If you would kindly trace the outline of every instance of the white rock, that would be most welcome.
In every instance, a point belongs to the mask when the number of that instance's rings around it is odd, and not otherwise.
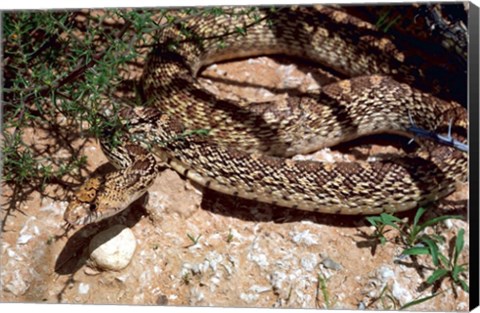
[[[445,220],[443,221],[445,225],[447,228],[447,229],[451,229],[453,226],[452,220],[450,219]]]
[[[259,93],[262,96],[266,98],[266,97],[270,97],[274,96],[274,94],[268,90],[264,88],[260,88]]]
[[[24,294],[28,289],[30,287],[30,283],[27,282],[25,278],[22,274],[20,270],[15,270],[12,276],[10,281],[5,284],[3,288],[16,296],[20,296]]]
[[[211,281],[213,285],[218,286],[220,283],[221,282],[219,278],[217,277],[213,277],[209,280]]]
[[[216,74],[220,76],[225,76],[227,72],[225,70],[217,69],[216,70]]]
[[[247,256],[248,260],[255,262],[258,265],[262,268],[266,268],[269,264],[268,260],[266,255],[261,253],[259,254],[249,253]]]
[[[197,288],[193,288],[195,289],[190,290],[190,301],[191,305],[194,305],[204,300],[205,298],[205,296],[203,292]]]
[[[292,241],[297,244],[301,244],[302,243],[306,245],[306,246],[310,246],[316,244],[317,244],[317,236],[312,234],[310,234],[309,230],[305,230],[305,231],[297,233],[290,234],[292,237]]]
[[[279,290],[283,289],[283,283],[287,278],[286,274],[284,272],[280,272],[276,271],[269,275],[269,279],[273,289],[275,290]]]
[[[251,303],[257,300],[258,300],[259,296],[258,294],[241,293],[240,295],[240,299],[241,299],[245,302],[250,304]]]
[[[252,285],[249,290],[253,292],[258,294],[261,293],[267,292],[273,289],[271,288],[273,287],[268,286]]]
[[[31,234],[24,234],[20,236],[17,240],[17,244],[19,245],[23,245],[29,242],[33,237]]]
[[[90,288],[89,284],[84,283],[80,283],[78,289],[79,294],[87,294]]]
[[[124,274],[126,275],[121,275],[116,277],[117,280],[123,283],[125,283],[127,280],[129,276],[128,274]]]
[[[309,83],[308,87],[307,88],[308,91],[316,90],[320,89],[320,86],[314,78],[313,78],[311,73],[309,72],[306,77],[306,78]]]
[[[343,267],[340,264],[332,260],[331,258],[327,257],[322,262],[323,265],[327,268],[337,270],[339,270]]]
[[[413,297],[412,296],[407,289],[404,288],[399,284],[395,281],[392,287],[392,295],[398,300],[402,303],[404,304],[409,302],[412,301]]]
[[[302,266],[305,270],[309,272],[313,271],[315,267],[318,264],[318,260],[315,254],[311,253],[301,259],[300,262]]]
[[[379,269],[380,279],[384,282],[385,282],[389,280],[389,278],[393,278],[395,275],[394,271],[391,269],[385,266],[383,266]]]
[[[467,311],[468,309],[468,304],[465,302],[461,302],[457,305],[456,309],[459,311]]]
[[[89,244],[90,258],[94,266],[106,270],[120,270],[126,267],[130,263],[136,248],[136,241],[132,231],[128,228],[122,225],[116,225],[96,235]]]
[[[25,259],[23,258],[12,249],[10,248],[8,249],[7,250],[7,255],[11,258],[16,261],[22,261]]]
[[[19,233],[20,237],[16,240],[18,245],[23,245],[29,242],[34,236],[39,234],[39,230],[38,227],[33,224],[36,220],[36,217],[31,216],[28,220],[27,220],[22,228]]]
[[[217,269],[217,265],[221,263],[223,260],[223,256],[214,251],[212,251],[207,254],[206,259],[208,262],[209,267],[215,272]]]

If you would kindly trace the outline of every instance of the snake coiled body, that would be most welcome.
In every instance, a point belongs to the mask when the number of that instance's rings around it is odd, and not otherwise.
[[[445,134],[451,125],[455,139],[466,142],[467,117],[465,109],[456,102],[442,99],[425,91],[429,89],[437,94],[448,93],[448,86],[415,64],[408,64],[408,55],[398,50],[389,39],[380,35],[372,25],[328,7],[300,7],[275,10],[259,9],[242,15],[240,7],[222,15],[204,15],[165,30],[158,35],[158,45],[150,53],[142,80],[147,106],[125,111],[123,116],[129,125],[129,131],[139,144],[150,150],[166,165],[188,178],[208,188],[232,195],[288,207],[327,213],[352,214],[369,214],[404,211],[444,197],[453,191],[458,180],[465,180],[467,171],[467,154],[453,148],[428,142],[412,155],[373,162],[323,163],[288,159],[295,154],[309,152],[372,133],[390,133],[407,135],[413,120],[416,126]],[[309,59],[330,68],[348,79],[322,87],[320,93],[291,96],[282,103],[245,103],[221,99],[203,88],[196,77],[202,67],[213,62],[266,54],[282,54]],[[102,190],[94,201],[108,203],[95,206],[95,216],[111,215],[113,204],[109,204]],[[120,154],[119,150],[106,147],[105,152],[113,160]],[[74,221],[87,210],[66,219]],[[196,132],[207,129],[208,134]]]

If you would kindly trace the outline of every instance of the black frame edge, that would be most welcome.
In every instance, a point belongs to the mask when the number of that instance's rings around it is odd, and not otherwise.
[[[469,66],[468,71],[469,79],[468,94],[469,100],[468,104],[469,120],[469,177],[469,212],[470,244],[470,299],[469,308],[472,310],[479,306],[479,244],[480,240],[479,223],[479,196],[480,192],[479,187],[479,112],[479,49],[480,45],[479,38],[479,7],[470,1],[469,6],[468,28],[469,36],[469,43],[468,60]]]

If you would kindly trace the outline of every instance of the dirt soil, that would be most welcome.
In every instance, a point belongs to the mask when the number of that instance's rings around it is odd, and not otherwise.
[[[431,294],[432,287],[423,288],[423,283],[432,272],[431,259],[422,257],[414,259],[400,256],[404,246],[394,242],[397,232],[387,232],[388,243],[379,246],[369,236],[375,231],[364,218],[327,215],[288,209],[225,196],[193,185],[171,170],[165,170],[156,180],[148,195],[133,204],[131,208],[104,222],[72,230],[66,234],[62,217],[71,191],[51,185],[41,192],[33,191],[26,200],[15,202],[15,190],[6,185],[2,191],[2,218],[5,222],[1,242],[1,302],[22,302],[166,305],[355,309],[388,309]],[[321,85],[337,80],[308,63],[297,63],[281,57],[261,57],[209,66],[202,74],[205,87],[226,98],[244,98],[258,101],[286,96],[288,90],[315,92]],[[128,267],[118,272],[100,272],[88,266],[88,244],[94,234],[116,224],[126,225],[133,231],[137,242],[136,252]],[[427,218],[448,214],[462,214],[465,220],[450,220],[427,231],[440,233],[449,240],[462,228],[466,229],[465,248],[460,263],[467,262],[469,247],[467,216],[468,184],[463,184],[458,191],[439,204],[429,207]],[[331,150],[326,149],[307,157],[323,161],[352,160],[371,154],[391,152],[407,143],[395,137],[393,146],[382,144],[385,138],[373,137],[352,147],[341,146]],[[444,293],[412,308],[416,310],[468,311],[468,295],[446,279],[438,288]],[[88,170],[93,171],[107,162],[97,142],[79,137],[75,143],[88,158]],[[32,129],[28,135],[32,144],[45,147],[52,141],[44,129]],[[412,219],[415,212],[409,212],[399,217]],[[441,246],[442,254],[448,254],[449,244]]]

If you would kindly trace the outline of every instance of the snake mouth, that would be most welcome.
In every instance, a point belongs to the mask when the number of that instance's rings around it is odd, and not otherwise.
[[[68,227],[72,227],[89,224],[96,221],[98,218],[98,211],[96,210],[97,206],[95,203],[81,202],[77,201],[71,202],[64,215],[64,219]]]

